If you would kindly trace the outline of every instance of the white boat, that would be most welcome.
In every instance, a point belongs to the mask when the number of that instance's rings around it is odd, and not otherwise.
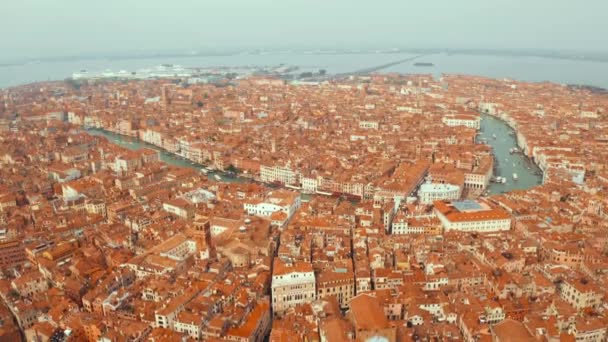
[[[219,181],[221,180],[221,177],[217,174],[216,175],[215,173],[214,178]]]
[[[516,173],[513,173],[513,179],[516,180],[518,179],[518,177]]]
[[[506,181],[506,177],[502,177],[501,179],[501,183],[504,183],[502,184],[506,183],[507,179]]]

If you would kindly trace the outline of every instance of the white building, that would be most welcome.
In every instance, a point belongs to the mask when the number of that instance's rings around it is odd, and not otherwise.
[[[299,180],[299,176],[297,173],[287,166],[283,167],[279,166],[272,166],[260,165],[260,181],[268,183],[278,182],[287,185],[297,185]]]
[[[152,130],[148,128],[141,134],[141,139],[146,142],[156,146],[162,147],[163,146],[162,141],[162,133]]]
[[[591,280],[585,278],[572,280],[568,279],[563,281],[560,288],[560,295],[563,300],[569,303],[578,310],[586,308],[598,308],[602,302],[603,294],[598,284]]]
[[[284,262],[276,257],[273,267],[273,273],[271,286],[272,298],[272,307],[274,314],[279,316],[288,309],[304,303],[309,303],[315,300],[316,296],[315,275],[311,264],[304,262],[294,262],[296,263]]]
[[[459,199],[461,194],[461,190],[459,186],[450,184],[425,183],[420,186],[418,193],[419,201],[423,204],[430,204],[438,200],[455,200]]]
[[[457,115],[447,115],[442,118],[442,121],[445,125],[453,127],[456,126],[464,126],[470,128],[476,129],[480,129],[480,124],[481,120],[480,116],[474,115],[462,114]]]
[[[359,128],[366,129],[373,129],[377,130],[379,127],[379,123],[376,121],[359,121]]]
[[[510,229],[512,221],[510,214],[498,206],[492,205],[489,202],[481,200],[475,201],[469,200],[451,202],[441,201],[434,202],[434,209],[438,218],[441,222],[445,231],[456,230],[470,232],[488,232],[505,231]]]
[[[301,197],[299,193],[283,190],[277,190],[267,194],[266,198],[262,200],[244,201],[244,208],[248,214],[266,218],[270,217],[274,212],[284,212],[287,216],[287,222],[293,216],[301,204]]]
[[[301,182],[302,180],[302,191],[306,192],[307,193],[316,193],[318,189],[318,182],[317,178],[311,177],[302,177]]]

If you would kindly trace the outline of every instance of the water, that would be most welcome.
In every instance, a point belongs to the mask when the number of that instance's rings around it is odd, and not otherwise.
[[[489,194],[497,194],[519,189],[527,189],[542,183],[542,175],[540,175],[540,169],[528,158],[522,153],[510,153],[510,149],[517,147],[516,138],[512,129],[504,122],[492,116],[483,114],[482,117],[480,135],[477,137],[486,140],[488,144],[492,146],[496,164],[495,176],[505,177],[508,181],[504,184],[498,183],[491,183],[489,190]],[[515,172],[519,179],[516,182],[513,178]]]
[[[431,67],[417,67],[410,63],[402,64],[383,70],[383,72],[418,73],[428,73],[437,76],[444,74],[461,74],[481,76],[500,79],[505,78],[522,81],[541,82],[548,81],[563,84],[578,84],[591,85],[608,89],[608,62],[599,62],[536,57],[498,56],[476,55],[457,55],[435,54],[429,56],[421,57],[416,61],[423,62],[430,62],[435,65]]]
[[[394,53],[326,54],[313,54],[287,52],[283,53],[251,54],[246,53],[222,56],[169,57],[141,59],[90,59],[33,63],[21,65],[0,66],[0,87],[4,87],[36,81],[55,80],[63,79],[82,69],[93,71],[102,71],[108,69],[116,72],[122,70],[132,71],[165,63],[181,65],[185,67],[240,66],[276,66],[280,64],[299,66],[304,70],[312,70],[325,69],[332,74],[349,72],[372,67],[415,56],[414,54]],[[508,78],[529,81],[546,81],[592,85],[608,88],[608,63],[577,60],[569,60],[534,57],[493,56],[485,55],[462,55],[434,54],[421,57],[417,60],[393,66],[382,71],[414,74],[419,73],[432,74],[437,77],[444,73],[477,75],[498,78]],[[505,123],[492,117],[483,116],[481,134],[494,149],[498,166],[497,175],[508,178],[507,184],[492,184],[489,190],[491,194],[517,189],[525,189],[540,183],[542,177],[535,174],[538,170],[528,159],[519,154],[510,154],[509,149],[516,146],[515,137],[508,134],[512,131]],[[144,147],[155,148],[154,146],[103,131],[91,131],[92,134],[102,135],[122,146],[132,149]],[[161,160],[172,165],[200,169],[200,166],[161,150]],[[248,179],[226,177],[221,174],[222,180],[230,182],[248,181]],[[413,66],[416,61],[434,63],[432,67],[423,67]],[[513,180],[512,173],[517,173],[519,177],[518,181]],[[492,137],[493,133],[498,137],[495,141]]]
[[[516,139],[511,128],[504,122],[489,115],[482,115],[481,128],[478,138],[484,139],[492,146],[496,164],[495,175],[507,178],[506,184],[492,183],[488,190],[489,194],[497,194],[518,189],[526,189],[542,183],[542,176],[538,167],[522,153],[510,153],[511,148],[517,147]],[[199,171],[204,166],[192,162],[165,151],[155,146],[141,141],[135,138],[125,136],[104,130],[96,129],[90,129],[86,131],[92,135],[105,137],[111,142],[128,149],[133,150],[144,148],[149,148],[159,151],[161,161],[174,166],[191,168]],[[243,177],[227,177],[224,173],[211,171],[208,174],[209,179],[216,180],[215,175],[219,176],[221,181],[228,182],[250,182],[251,179]],[[513,178],[513,173],[517,173],[518,177],[517,182]]]
[[[108,131],[99,129],[88,129],[87,132],[92,135],[97,136],[103,136],[113,143],[130,150],[136,150],[144,148],[154,149],[160,153],[160,160],[167,164],[179,167],[185,167],[200,171],[204,166],[190,161],[163,150],[151,144],[146,143],[132,137],[125,136]],[[214,171],[209,171],[207,175],[209,179],[216,180],[215,175],[219,176],[222,182],[238,183],[251,182],[250,178],[240,177],[228,177],[225,173]]]
[[[304,70],[326,69],[329,74],[351,72],[415,56],[417,54],[397,53],[363,53],[311,54],[295,52],[257,54],[244,53],[225,56],[161,57],[142,59],[89,59],[62,61],[47,61],[22,65],[0,66],[0,88],[37,81],[58,80],[64,79],[83,69],[95,72],[109,70],[116,72],[121,70],[134,71],[145,68],[150,68],[164,63],[181,65],[185,67],[244,66],[276,66],[280,64],[299,66]],[[568,83],[585,84],[608,88],[608,62],[596,62],[581,60],[570,60],[535,57],[447,54],[442,53],[421,57],[417,61],[434,63],[433,67],[415,67],[414,61],[401,64],[382,70],[382,72],[423,73],[439,76],[443,73],[476,75],[497,78],[510,78],[522,81]]]

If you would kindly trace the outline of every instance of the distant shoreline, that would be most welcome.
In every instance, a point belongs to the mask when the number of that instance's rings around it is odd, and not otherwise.
[[[351,74],[355,70],[383,73],[377,66],[386,66],[387,72],[411,74],[431,73],[436,77],[453,74],[471,75],[499,79],[503,78],[527,82],[549,82],[576,88],[585,88],[595,92],[606,92],[608,85],[608,53],[604,62],[564,56],[547,56],[548,52],[531,52],[503,51],[497,55],[488,50],[451,50],[433,51],[429,54],[416,54],[425,58],[424,62],[434,64],[425,70],[412,63],[400,63],[408,66],[396,66],[395,61],[408,60],[415,55],[404,51],[415,51],[411,49],[392,50],[298,50],[223,52],[203,53],[184,53],[119,56],[100,56],[57,58],[17,63],[0,63],[0,89],[4,89],[42,82],[59,81],[71,78],[85,70],[94,74],[132,74],[134,79],[141,73],[154,69],[153,65],[169,64],[179,66],[186,70],[211,69],[274,69],[280,73],[279,69],[293,67],[300,70],[297,74],[292,72],[293,79],[298,79],[299,74],[314,73],[322,69],[326,79],[338,76]]]
[[[596,62],[603,63],[608,62],[608,52],[579,52],[532,50],[518,50],[466,49],[455,49],[433,48],[428,49],[408,48],[395,49],[318,49],[304,50],[298,49],[288,50],[282,49],[264,50],[250,49],[213,52],[195,52],[151,53],[134,54],[65,56],[34,58],[0,62],[0,68],[7,67],[23,66],[28,64],[61,62],[101,60],[117,61],[141,59],[175,58],[176,59],[202,57],[234,56],[239,54],[254,55],[272,55],[290,53],[308,55],[355,55],[380,53],[385,54],[399,54],[403,53],[426,54],[438,54],[480,56],[509,57],[513,58],[522,57],[533,57],[562,60]]]

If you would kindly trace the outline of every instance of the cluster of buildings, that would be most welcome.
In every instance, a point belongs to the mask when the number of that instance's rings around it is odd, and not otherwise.
[[[346,80],[293,85],[277,79],[253,77],[222,85],[183,84],[166,80],[85,82],[79,89],[62,82],[41,83],[0,90],[0,337],[8,340],[47,341],[407,341],[605,341],[608,335],[608,203],[607,190],[608,96],[549,83],[528,83],[463,76],[404,76],[391,74],[354,77]],[[491,147],[475,142],[482,112],[503,119],[516,130],[518,146],[544,170],[544,183],[538,187],[485,197],[494,164]],[[216,171],[237,174],[241,182],[222,182],[201,172],[201,167],[177,167],[161,162],[159,148]],[[100,136],[88,134],[84,128],[95,128],[130,136],[152,144],[154,148],[125,149]]]

